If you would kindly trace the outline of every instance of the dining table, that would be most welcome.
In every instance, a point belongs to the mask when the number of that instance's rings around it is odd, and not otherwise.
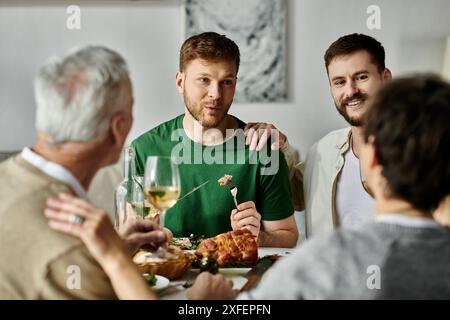
[[[186,283],[192,283],[201,272],[197,269],[189,269],[181,278],[170,281],[166,287],[157,291],[157,293],[162,300],[187,300],[187,289]],[[246,286],[249,280],[247,277],[252,268],[219,268],[218,273],[222,274],[226,278],[232,281],[234,289],[240,290]],[[283,248],[261,247],[258,250],[258,255],[260,259],[269,256],[279,256],[280,260],[292,253],[293,248]]]

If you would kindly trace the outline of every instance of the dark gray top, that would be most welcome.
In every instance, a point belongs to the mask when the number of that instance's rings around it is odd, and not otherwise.
[[[388,221],[371,222],[356,230],[344,230],[338,229],[325,237],[313,238],[302,245],[290,256],[283,259],[266,273],[258,287],[248,293],[241,294],[238,299],[450,299],[450,229],[433,223],[414,223],[416,218],[403,217],[412,221],[410,225]]]

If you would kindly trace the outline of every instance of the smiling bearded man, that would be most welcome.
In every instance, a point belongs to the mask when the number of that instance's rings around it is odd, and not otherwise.
[[[334,131],[325,136],[311,148],[306,159],[303,184],[304,189],[307,237],[314,235],[328,233],[336,227],[355,228],[370,220],[374,211],[374,200],[365,189],[363,185],[363,178],[360,173],[359,157],[363,139],[362,128],[364,115],[367,109],[368,101],[386,81],[391,80],[391,72],[385,66],[385,52],[381,43],[371,37],[361,34],[350,34],[340,38],[330,45],[324,56],[331,92],[336,107],[338,111],[350,125],[350,127]]]

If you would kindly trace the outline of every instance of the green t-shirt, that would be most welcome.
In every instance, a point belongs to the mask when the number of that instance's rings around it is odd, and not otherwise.
[[[196,143],[188,138],[183,128],[183,114],[175,118],[158,126],[143,134],[132,142],[136,155],[136,172],[140,175],[144,174],[146,160],[148,156],[176,156],[181,162],[179,168],[181,184],[180,200],[166,213],[165,226],[171,230],[175,236],[180,237],[192,234],[210,237],[231,230],[230,215],[235,206],[230,192],[227,187],[220,186],[217,180],[226,174],[232,175],[232,181],[238,187],[237,202],[255,201],[257,211],[261,214],[262,220],[272,221],[287,218],[293,214],[288,177],[288,167],[282,152],[276,151],[271,151],[269,147],[260,152],[251,152],[245,144],[245,137],[243,133],[244,123],[238,119],[239,127],[235,135],[222,144],[214,146],[206,146]],[[210,181],[206,185],[181,200],[183,196],[206,181]]]

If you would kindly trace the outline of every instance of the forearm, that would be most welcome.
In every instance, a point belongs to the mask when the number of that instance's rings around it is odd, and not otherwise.
[[[260,230],[258,237],[258,246],[263,247],[279,247],[290,248],[295,247],[298,237],[298,231],[289,229],[290,230],[282,230],[268,231]]]
[[[155,293],[152,292],[134,264],[126,254],[125,252],[120,252],[112,259],[101,264],[109,278],[118,298],[126,300],[153,300],[158,298]]]

